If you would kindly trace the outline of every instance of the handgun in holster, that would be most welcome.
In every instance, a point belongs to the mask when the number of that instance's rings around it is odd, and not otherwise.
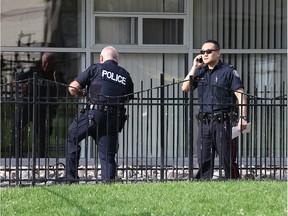
[[[124,108],[123,112],[122,110],[119,116],[118,129],[119,134],[123,129],[126,121],[127,121],[128,117],[129,116],[124,113],[126,113],[126,109]]]

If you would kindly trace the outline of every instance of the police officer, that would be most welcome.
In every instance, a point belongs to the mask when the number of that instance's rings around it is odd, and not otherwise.
[[[225,176],[226,179],[234,179],[239,178],[239,171],[236,162],[236,142],[231,140],[232,133],[231,131],[232,127],[231,123],[236,104],[236,99],[238,100],[239,108],[239,116],[238,126],[241,131],[245,129],[247,125],[247,100],[244,91],[243,85],[239,75],[233,67],[225,63],[220,60],[220,47],[218,42],[214,40],[207,40],[202,46],[201,54],[197,55],[194,59],[192,68],[185,78],[181,89],[186,92],[189,91],[190,85],[189,81],[191,75],[193,80],[192,89],[198,88],[199,112],[197,116],[198,123],[197,152],[198,161],[199,165],[199,169],[196,175],[196,179],[211,179],[213,175],[215,153],[217,152],[219,156],[220,166],[224,166]]]
[[[31,67],[25,68],[19,73],[18,77],[18,81],[20,81],[22,90],[22,95],[26,103],[23,103],[19,113],[18,124],[22,123],[21,128],[23,129],[29,122],[33,120],[33,105],[32,103],[34,94],[33,87],[33,81],[32,78],[36,72],[38,80],[36,90],[37,88],[37,100],[45,103],[38,103],[37,106],[36,124],[34,127],[39,138],[39,144],[37,144],[37,156],[42,157],[48,157],[48,150],[46,151],[47,146],[48,148],[48,139],[51,135],[53,131],[52,120],[55,116],[58,105],[56,104],[58,96],[63,96],[65,89],[64,85],[59,85],[60,83],[65,84],[64,74],[61,72],[56,70],[56,57],[54,53],[47,53],[42,54],[41,60]]]
[[[116,169],[115,155],[118,150],[118,131],[120,131],[119,125],[123,125],[123,116],[125,112],[124,104],[128,102],[132,98],[133,88],[133,83],[129,73],[123,68],[118,65],[118,53],[116,49],[111,46],[107,46],[102,51],[100,55],[100,63],[94,64],[86,69],[72,81],[69,87],[69,92],[75,96],[85,96],[84,88],[89,94],[89,103],[80,114],[78,118],[70,125],[68,132],[68,154],[66,168],[66,177],[69,183],[74,183],[78,180],[77,169],[79,164],[80,150],[79,142],[89,135],[98,143],[98,149],[101,166],[101,180],[108,181],[115,179]]]

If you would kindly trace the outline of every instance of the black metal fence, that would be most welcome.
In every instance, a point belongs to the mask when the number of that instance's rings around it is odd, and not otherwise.
[[[68,128],[86,102],[85,100],[71,97],[68,93],[67,86],[62,84],[40,79],[35,74],[34,79],[5,84],[1,84],[1,156],[0,177],[2,186],[23,185],[55,184],[65,177],[66,138]],[[119,135],[119,150],[117,155],[118,173],[116,181],[170,181],[193,180],[198,168],[195,143],[198,127],[195,117],[199,105],[194,92],[183,93],[181,89],[182,82],[165,83],[164,75],[162,74],[157,81],[160,85],[154,87],[152,79],[147,90],[143,87],[144,83],[140,83],[140,89],[127,107],[128,119],[124,128]],[[242,179],[259,179],[268,178],[280,180],[287,180],[287,95],[284,83],[280,83],[279,91],[266,90],[261,94],[265,97],[257,97],[257,89],[254,89],[254,95],[248,93],[248,115],[251,126],[251,132],[240,134],[237,140],[238,146],[237,161],[240,167],[240,174]],[[78,174],[82,183],[100,182],[100,165],[96,146],[92,139],[88,137],[80,143],[82,149]],[[214,179],[221,179],[223,171],[216,156],[215,164]],[[56,94],[52,95],[51,90],[56,90]],[[33,87],[27,90],[27,84]],[[40,95],[44,88],[45,94]]]

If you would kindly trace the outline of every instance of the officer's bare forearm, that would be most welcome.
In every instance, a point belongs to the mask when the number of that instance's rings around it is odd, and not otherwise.
[[[247,116],[247,96],[246,96],[243,88],[239,89],[238,89],[236,93],[235,91],[235,94],[237,98],[239,105],[240,103],[239,110],[239,115],[242,116]]]
[[[189,76],[190,77],[189,73],[185,78],[184,81],[182,85],[182,91],[187,92],[188,92],[190,87],[190,83],[189,78],[190,80]],[[188,79],[187,77],[188,75]]]
[[[78,97],[84,97],[84,93],[82,89],[80,84],[76,81],[72,81],[69,86],[69,89],[68,89],[71,95]]]
[[[246,118],[247,114],[247,105],[240,105],[239,108],[239,116],[242,116],[240,117],[245,116]],[[247,103],[242,103],[245,104]]]
[[[182,91],[188,92],[190,88],[190,83],[189,79],[190,81],[190,76],[194,76],[197,69],[196,67],[192,66],[191,70],[189,72],[185,78],[182,86]]]

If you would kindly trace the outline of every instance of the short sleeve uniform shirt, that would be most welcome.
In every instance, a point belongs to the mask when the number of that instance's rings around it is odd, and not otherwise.
[[[199,112],[213,113],[218,112],[230,112],[235,105],[236,99],[234,93],[236,91],[240,88],[243,88],[243,84],[237,71],[230,65],[219,61],[217,65],[212,69],[214,70],[209,70],[208,66],[205,66],[197,70],[195,75],[193,79],[193,89],[197,88],[198,92]]]
[[[90,94],[90,98],[92,103],[102,102],[115,103],[121,103],[128,99],[132,99],[133,88],[133,83],[129,73],[122,67],[118,65],[118,63],[112,60],[108,60],[101,64],[100,63],[94,64],[89,67],[80,74],[75,80],[80,84],[82,88],[88,86]]]

